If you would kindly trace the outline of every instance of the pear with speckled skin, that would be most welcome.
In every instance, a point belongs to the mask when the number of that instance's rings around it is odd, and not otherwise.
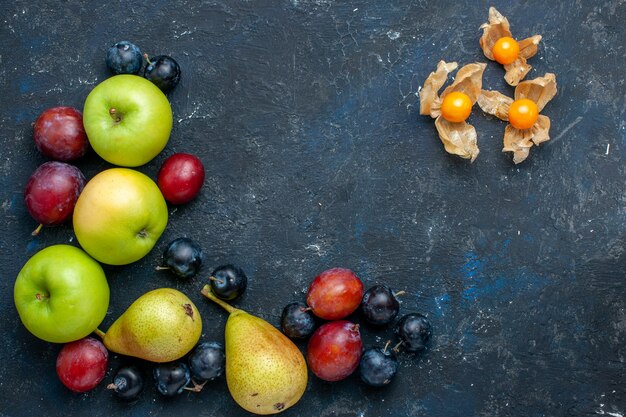
[[[128,308],[113,324],[105,334],[99,330],[95,332],[102,337],[104,344],[108,350],[121,354],[140,358],[148,361],[162,363],[176,360],[184,356],[197,344],[202,332],[202,320],[196,307],[190,299],[180,291],[169,288],[160,288],[145,293],[132,303]]]
[[[298,402],[306,389],[308,375],[306,361],[297,346],[281,332],[265,320],[233,307],[215,296],[211,291],[210,286],[206,285],[200,293],[218,304],[230,313],[225,329],[226,379],[231,396],[243,408],[251,413],[263,415],[280,413]]]

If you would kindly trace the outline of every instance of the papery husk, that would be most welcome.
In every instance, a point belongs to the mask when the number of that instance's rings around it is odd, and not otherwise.
[[[530,148],[533,146],[532,137],[532,129],[528,129],[522,130],[514,128],[512,125],[507,125],[504,134],[504,146],[502,150],[504,152],[513,152],[513,160],[516,165],[522,162],[528,157]]]
[[[543,77],[539,77],[532,80],[522,82],[516,87],[514,95],[515,100],[526,98],[531,100],[536,103],[539,111],[542,111],[546,104],[556,95],[557,91],[556,76],[552,73],[546,73]]]
[[[440,139],[444,145],[445,150],[451,154],[457,155],[465,159],[469,159],[472,163],[479,154],[479,150],[477,146],[477,136],[475,128],[465,122],[454,123],[446,120],[441,116],[436,119],[435,123]]]
[[[513,160],[515,164],[521,163],[528,157],[530,149],[533,145],[538,145],[543,142],[549,140],[549,136],[550,120],[547,116],[539,115],[538,119],[531,129],[527,129],[521,130],[516,128],[511,125],[506,125],[504,136],[504,143],[503,152],[513,152]]]
[[[517,86],[525,77],[532,68],[532,66],[527,63],[525,58],[519,57],[512,63],[503,66],[506,71],[504,77],[505,81],[511,86]]]
[[[512,34],[510,30],[510,25],[506,17],[505,17],[494,8],[496,7],[490,7],[489,12],[488,23],[481,24],[480,29],[483,29],[483,34],[480,39],[479,42],[485,56],[491,60],[495,60],[492,50],[497,40],[503,37],[512,37]]]
[[[504,65],[505,73],[504,77],[507,83],[512,86],[517,86],[525,77],[532,68],[527,62],[528,59],[536,54],[538,50],[537,46],[542,38],[541,35],[535,35],[517,42],[520,49],[518,58],[511,64]],[[483,33],[479,42],[485,56],[491,60],[495,60],[492,50],[496,42],[503,37],[513,37],[510,28],[508,20],[493,7],[489,8],[489,22],[482,25]]]
[[[512,86],[517,86],[526,76],[533,67],[527,63],[527,59],[535,55],[538,50],[538,44],[541,39],[541,35],[536,35],[518,42],[520,49],[519,57],[511,64],[504,65],[505,73],[504,77],[507,83]]]
[[[508,112],[511,104],[513,103],[513,99],[497,91],[487,90],[482,90],[480,95],[477,101],[480,108],[486,113],[495,116],[504,121],[508,121]]]
[[[482,89],[482,79],[483,73],[486,67],[486,63],[473,63],[463,66],[457,73],[454,82],[444,90],[440,97],[442,102],[446,95],[452,92],[460,92],[466,94],[471,100],[472,104],[476,103],[478,97],[481,93]]]
[[[519,48],[520,49],[519,54],[522,57],[528,59],[534,56],[538,51],[538,45],[542,38],[542,35],[535,35],[528,38],[522,40],[518,42]]]
[[[455,62],[447,63],[443,60],[438,63],[436,71],[430,73],[420,91],[420,115],[430,115],[434,118],[438,117],[441,103],[438,93],[445,82],[449,73],[457,68],[458,64]],[[433,116],[432,107],[436,102],[437,114]]]
[[[537,121],[531,129],[533,135],[532,140],[535,145],[539,145],[539,144],[547,141],[550,139],[549,135],[549,131],[551,122],[548,116],[543,115],[539,115]]]

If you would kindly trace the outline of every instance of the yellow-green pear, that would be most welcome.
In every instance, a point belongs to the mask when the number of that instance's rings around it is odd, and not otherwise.
[[[215,296],[207,284],[200,293],[218,304],[230,313],[225,328],[226,381],[231,395],[240,406],[251,413],[265,415],[278,413],[292,406],[300,400],[307,386],[308,373],[305,359],[296,345],[281,332],[265,320],[233,307]]]
[[[113,323],[106,333],[96,331],[102,337],[105,347],[113,352],[154,362],[169,362],[180,358],[186,354],[197,344],[202,332],[202,320],[196,307],[190,299],[180,291],[170,288],[160,288],[148,292],[141,296],[129,306],[127,310]]]

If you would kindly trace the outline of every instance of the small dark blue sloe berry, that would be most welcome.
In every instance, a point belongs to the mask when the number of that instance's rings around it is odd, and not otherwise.
[[[106,66],[115,74],[138,74],[143,64],[143,56],[139,48],[134,44],[128,41],[120,41],[108,49],[106,59]]]
[[[174,240],[168,244],[163,254],[163,260],[164,266],[158,266],[156,270],[169,269],[181,278],[190,278],[196,275],[199,271],[202,265],[204,255],[201,247],[193,240],[185,237],[181,237]]]
[[[409,313],[401,318],[397,323],[395,331],[400,339],[405,350],[409,352],[417,352],[425,349],[427,343],[431,337],[432,331],[430,323],[424,315],[417,313]]]
[[[112,389],[118,398],[128,401],[136,400],[143,389],[144,382],[143,381],[143,377],[139,369],[134,366],[127,366],[119,369],[115,375],[113,383],[107,385],[107,389]]]
[[[219,377],[224,373],[225,367],[225,354],[224,347],[218,342],[203,342],[195,347],[189,356],[188,361],[192,377],[196,382],[201,382],[213,380]]]
[[[153,370],[153,375],[158,392],[164,396],[175,396],[182,393],[191,380],[190,371],[187,365],[181,362],[171,362],[167,363],[156,364]]]
[[[367,290],[364,294],[361,303],[361,311],[366,321],[371,324],[379,326],[386,325],[393,321],[399,312],[400,306],[396,295],[404,292],[400,292],[395,295],[387,285],[375,285]]]
[[[303,303],[299,302],[293,302],[284,307],[281,316],[281,329],[287,336],[293,339],[303,339],[309,337],[314,331],[316,327],[316,320],[309,307]]]
[[[181,70],[179,64],[171,56],[161,55],[149,58],[147,54],[144,54],[147,64],[144,70],[144,77],[152,82],[164,92],[168,92],[178,85],[181,75]]]
[[[232,300],[242,295],[245,291],[247,287],[247,277],[243,270],[230,264],[216,267],[209,279],[212,292],[219,298],[225,300]]]
[[[384,348],[371,348],[364,351],[359,364],[359,373],[362,381],[371,386],[376,387],[381,387],[387,385],[391,382],[397,371],[398,364],[395,352],[391,349],[387,349],[388,345]]]

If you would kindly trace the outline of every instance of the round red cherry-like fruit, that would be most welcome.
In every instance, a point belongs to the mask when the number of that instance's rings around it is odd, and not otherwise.
[[[310,370],[320,379],[332,382],[344,379],[354,372],[357,368],[362,355],[363,345],[358,325],[346,320],[339,320],[326,323],[318,328],[310,338],[307,348],[307,362]]]
[[[204,166],[200,160],[196,156],[186,153],[176,153],[167,158],[162,165],[159,171],[157,179],[157,184],[167,202],[177,205],[186,203],[194,199],[199,193],[203,184],[205,176]]]
[[[74,160],[84,155],[89,147],[88,139],[84,129],[82,115],[80,111],[72,107],[64,106],[59,106],[44,110],[36,120],[33,126],[33,138],[37,149],[44,155],[52,159],[65,162]]]
[[[101,382],[105,375],[108,364],[108,352],[104,345],[98,340],[92,337],[88,337],[76,341],[65,344],[58,354],[56,365],[56,371],[61,381],[66,387],[75,392],[85,392],[93,389]]]
[[[341,268],[332,268],[321,273],[314,278],[308,290],[306,300],[308,305],[316,316],[326,320],[336,320],[344,318],[351,314],[359,307],[364,291],[364,285],[351,269]]]

